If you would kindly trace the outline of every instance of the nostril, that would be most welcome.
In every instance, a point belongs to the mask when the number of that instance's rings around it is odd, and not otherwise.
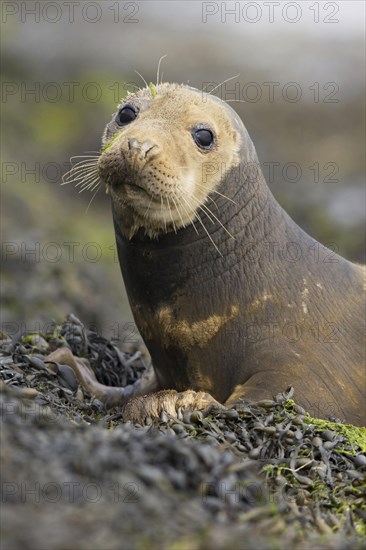
[[[144,155],[146,157],[151,150],[157,146],[156,144],[149,140],[146,140],[141,146],[141,151]]]
[[[129,150],[139,150],[139,146],[140,144],[136,138],[133,138],[129,137],[127,138]]]
[[[129,150],[133,152],[141,153],[145,158],[151,150],[157,146],[156,144],[149,140],[145,140],[143,143],[139,142],[136,138],[131,137],[127,138]]]

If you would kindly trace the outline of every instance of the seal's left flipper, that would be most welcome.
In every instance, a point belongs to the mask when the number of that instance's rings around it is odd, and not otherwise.
[[[203,392],[196,392],[192,390],[188,390],[183,392],[178,392],[174,390],[165,390],[154,393],[138,397],[133,397],[129,400],[124,409],[123,416],[124,421],[130,421],[137,424],[144,424],[148,418],[155,419],[159,419],[163,411],[170,416],[177,417],[179,409],[183,411],[192,410],[201,410],[206,414],[225,409],[225,407],[214,399],[210,394]]]
[[[97,381],[95,374],[90,365],[87,359],[77,357],[67,348],[60,348],[49,354],[45,359],[46,367],[50,364],[65,364],[72,368],[79,383],[91,394],[102,402],[108,408],[119,406],[123,406],[130,397],[134,395],[143,395],[149,392],[156,391],[159,389],[154,370],[149,370],[138,380],[134,384],[124,387],[107,386]]]
[[[273,400],[277,394],[282,393],[285,388],[288,387],[288,380],[285,374],[277,371],[273,373],[272,378],[267,371],[262,371],[264,372],[257,373],[248,379],[245,383],[237,385],[232,393],[225,402],[225,407],[230,408],[239,403],[244,399],[246,400],[255,402],[267,399]],[[296,397],[302,398],[301,392],[296,391]],[[292,393],[287,396],[287,399],[291,398],[293,393],[293,388]],[[307,402],[304,406],[308,406]]]
[[[330,417],[341,418],[346,418],[341,395],[337,401],[329,390],[326,385],[322,385],[320,380],[309,376],[308,383],[306,389],[308,393],[303,390],[304,386],[300,377],[296,371],[291,371],[290,366],[287,370],[289,374],[285,372],[275,371],[271,372],[265,371],[257,373],[251,377],[243,384],[237,385],[232,393],[225,402],[225,407],[230,408],[247,401],[254,402],[262,402],[265,400],[273,400],[280,404],[290,399],[295,399],[296,406],[302,408],[305,415],[305,411],[309,412],[311,416],[327,419]],[[360,412],[359,417],[359,422],[362,422],[362,409],[359,407]],[[314,400],[310,401],[308,397],[309,393],[314,395]],[[291,386],[287,385],[290,380]],[[320,394],[323,398],[319,399]]]

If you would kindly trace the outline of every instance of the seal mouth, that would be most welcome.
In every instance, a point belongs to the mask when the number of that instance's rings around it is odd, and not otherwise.
[[[133,198],[137,197],[144,198],[148,197],[150,201],[156,199],[144,186],[139,183],[134,179],[130,178],[123,178],[119,177],[118,179],[114,178],[109,178],[108,184],[114,191],[116,195],[120,194],[123,196],[130,196]]]
[[[154,197],[142,186],[137,183],[133,182],[124,182],[123,185],[127,186],[127,188],[139,193],[141,192],[148,196],[150,199]]]
[[[148,208],[157,207],[161,208],[161,198],[155,194],[152,193],[143,186],[135,181],[129,180],[124,180],[119,182],[118,187],[114,184],[111,186],[114,192],[114,195],[120,196],[124,200],[126,200],[130,207],[137,211]]]

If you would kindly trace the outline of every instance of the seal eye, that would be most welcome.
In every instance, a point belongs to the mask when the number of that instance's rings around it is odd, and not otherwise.
[[[117,116],[117,123],[122,126],[128,124],[133,121],[137,117],[137,113],[133,107],[129,106],[124,106],[119,112]]]
[[[201,148],[205,149],[209,148],[212,144],[214,139],[213,134],[211,130],[205,129],[198,129],[193,132],[193,137],[197,145]]]

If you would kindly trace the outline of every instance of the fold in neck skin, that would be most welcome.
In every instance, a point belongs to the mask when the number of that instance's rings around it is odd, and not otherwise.
[[[202,223],[197,219],[194,224],[177,230],[159,234],[157,238],[149,238],[142,227],[129,241],[124,235],[119,224],[126,223],[126,213],[117,201],[112,201],[116,234],[120,261],[126,286],[136,290],[136,301],[140,292],[146,294],[145,289],[150,288],[147,299],[155,309],[160,300],[162,304],[169,302],[173,291],[196,292],[198,281],[203,282],[225,277],[235,280],[235,298],[243,304],[252,302],[260,293],[274,294],[287,306],[295,296],[304,290],[304,280],[310,279],[310,285],[326,286],[327,279],[333,279],[328,296],[333,296],[337,284],[343,285],[342,279],[351,264],[342,258],[336,263],[322,263],[315,257],[318,252],[329,253],[325,247],[318,243],[297,226],[276,201],[269,189],[262,173],[254,146],[247,131],[238,115],[225,102],[211,96],[209,100],[219,104],[228,114],[232,129],[239,134],[237,157],[240,161],[234,168],[225,173],[225,166],[209,167],[223,171],[224,176],[215,190],[232,200],[212,192],[207,198],[206,203],[221,223],[200,209],[199,213]],[[291,253],[300,253],[301,261],[292,261]],[[189,279],[193,274],[194,280],[192,288]],[[212,282],[212,293],[216,290],[216,284]],[[203,185],[203,165],[201,180],[197,183]],[[212,156],[206,155],[208,166]],[[222,291],[218,284],[217,291]]]
[[[240,152],[241,163],[225,175],[217,190],[231,199],[212,193],[206,203],[227,231],[212,217],[200,210],[199,215],[208,233],[217,247],[213,245],[199,221],[195,220],[195,227],[190,225],[177,231],[159,235],[155,240],[146,236],[142,228],[130,239],[125,238],[118,226],[118,221],[123,214],[119,212],[119,205],[113,203],[114,219],[117,238],[123,250],[129,250],[140,254],[142,265],[152,254],[159,268],[160,275],[165,281],[166,267],[166,257],[171,265],[174,254],[180,257],[179,271],[187,277],[191,268],[197,271],[200,265],[204,271],[204,266],[210,264],[211,275],[217,274],[230,268],[231,264],[238,263],[246,253],[255,247],[257,255],[261,255],[260,248],[267,245],[266,239],[279,240],[285,231],[285,213],[272,195],[264,179],[254,147],[245,128],[240,121],[242,140]],[[249,253],[249,269],[252,277],[253,263]],[[229,237],[228,230],[235,238]],[[217,167],[218,171],[224,167]]]
[[[157,284],[162,290],[158,292],[155,287],[151,293],[151,307],[155,308],[154,298],[164,303],[169,302],[169,292],[184,287],[192,274],[207,282],[223,277],[232,271],[231,277],[236,277],[243,304],[253,302],[260,292],[282,294],[283,301],[291,300],[295,289],[303,291],[303,280],[312,274],[312,264],[319,277],[319,285],[324,282],[335,264],[316,262],[314,246],[318,246],[320,250],[328,250],[308,235],[291,219],[274,198],[268,187],[261,170],[255,149],[245,128],[240,121],[242,140],[240,153],[241,163],[235,169],[226,174],[217,190],[233,200],[228,200],[213,193],[211,197],[215,202],[210,207],[225,227],[236,239],[231,238],[218,222],[213,223],[207,214],[200,212],[200,217],[217,248],[212,243],[199,222],[195,223],[198,233],[192,225],[161,235],[155,239],[148,238],[141,229],[129,240],[123,236],[118,226],[119,213],[117,204],[113,204],[115,229],[121,267],[127,289],[131,284],[131,298],[136,288],[136,300],[140,290]],[[305,261],[292,262],[283,257],[287,246],[297,249]]]

